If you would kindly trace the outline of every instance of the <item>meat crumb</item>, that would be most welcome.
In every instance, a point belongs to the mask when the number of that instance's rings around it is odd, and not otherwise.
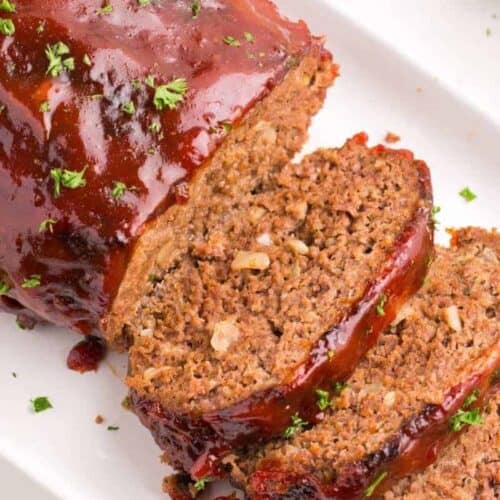
[[[98,424],[102,424],[104,422],[104,418],[100,415],[97,415],[95,419],[95,423]]]
[[[393,144],[399,142],[401,139],[402,138],[398,135],[394,133],[389,131],[386,135],[384,139],[385,142],[389,144]]]

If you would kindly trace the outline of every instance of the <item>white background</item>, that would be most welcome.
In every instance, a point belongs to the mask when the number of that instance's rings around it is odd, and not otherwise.
[[[330,0],[334,5],[347,15],[355,19],[363,28],[372,32],[428,71],[439,81],[451,88],[465,100],[493,118],[500,124],[500,0]],[[54,496],[43,491],[22,473],[6,463],[0,461],[1,498],[7,500],[55,500]],[[331,45],[335,46],[333,26],[329,36]],[[125,489],[127,478],[121,478]],[[89,378],[88,383],[98,382]],[[500,150],[500,136],[497,144]],[[302,3],[308,0],[295,0]]]

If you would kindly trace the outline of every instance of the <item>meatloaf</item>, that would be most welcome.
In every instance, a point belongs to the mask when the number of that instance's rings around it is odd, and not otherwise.
[[[469,228],[454,233],[451,249],[439,248],[423,288],[409,301],[351,377],[346,386],[335,384],[316,393],[318,406],[325,409],[321,422],[311,429],[309,422],[294,416],[282,437],[263,447],[254,446],[224,459],[232,480],[244,487],[252,499],[333,499],[377,496],[390,489],[397,495],[403,491],[401,485],[408,485],[408,479],[399,480],[432,464],[446,446],[471,425],[486,425],[483,410],[489,396],[500,384],[500,234]],[[498,414],[485,419],[497,427],[484,432],[498,433]],[[424,489],[422,480],[414,479]]]
[[[443,499],[458,500],[491,500],[500,498],[500,427],[499,423],[500,409],[500,396],[497,392],[483,411],[483,425],[473,426],[459,436],[456,441],[444,452],[438,461],[419,474],[414,474],[400,481],[383,495],[386,500],[439,500]]]
[[[201,192],[217,188],[211,184],[217,171],[224,170],[236,177],[255,163],[270,170],[288,162],[305,141],[310,118],[320,107],[337,70],[321,39],[312,36],[304,22],[293,23],[280,16],[270,0],[242,0],[147,2],[129,0],[19,0],[0,4],[2,23],[0,61],[0,305],[29,319],[38,318],[86,332],[100,332],[114,346],[127,346],[127,320],[148,285],[149,268],[164,259],[171,245],[178,246]]]
[[[375,344],[378,333],[392,321],[400,305],[421,286],[432,253],[431,192],[428,168],[409,152],[366,146],[366,134],[358,134],[341,148],[317,151],[299,164],[292,163],[281,169],[270,170],[266,164],[256,163],[247,171],[219,170],[213,180],[214,190],[203,194],[204,204],[199,203],[187,230],[182,232],[154,273],[132,329],[133,343],[129,353],[131,398],[136,412],[151,431],[172,465],[198,478],[218,475],[219,459],[236,447],[281,435],[295,415],[312,422],[319,412],[314,391],[346,379],[367,350]]]

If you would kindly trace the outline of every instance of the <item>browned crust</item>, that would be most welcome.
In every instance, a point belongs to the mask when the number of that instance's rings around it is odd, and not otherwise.
[[[182,229],[191,218],[191,214],[202,196],[202,185],[212,169],[224,164],[224,159],[231,156],[233,151],[246,156],[239,161],[254,161],[267,162],[271,165],[284,164],[298,152],[306,140],[311,117],[321,108],[328,88],[338,74],[338,67],[333,63],[331,55],[322,46],[323,41],[317,38],[309,55],[305,56],[298,66],[289,73],[282,84],[276,87],[270,95],[255,106],[240,126],[235,127],[225,142],[203,168],[199,169],[195,177],[190,184],[189,202],[185,205],[175,204],[165,212],[149,223],[135,245],[124,276],[110,312],[102,321],[102,328],[109,343],[118,350],[125,350],[130,343],[128,332],[128,326],[132,321],[141,298],[145,295],[148,284],[148,277],[166,254],[173,259],[176,252],[180,252],[179,240],[182,236]],[[261,121],[266,121],[279,125],[279,139],[281,147],[271,148],[266,152],[268,157],[256,156],[251,143],[246,143],[248,132]],[[245,143],[245,151],[241,149],[241,143]]]
[[[297,413],[308,422],[316,422],[318,413],[315,391],[326,383],[346,380],[369,348],[374,345],[380,332],[392,322],[400,306],[421,286],[433,249],[433,232],[430,221],[431,189],[429,172],[424,162],[414,162],[420,176],[421,196],[425,203],[423,208],[419,208],[399,239],[393,255],[388,258],[386,267],[367,289],[361,301],[354,306],[350,314],[339,324],[324,334],[314,346],[307,361],[295,370],[287,383],[261,391],[228,408],[207,413],[201,416],[175,411],[132,391],[131,397],[135,411],[145,426],[151,429],[156,440],[176,468],[190,473],[193,478],[214,477],[224,473],[219,468],[219,460],[233,449],[251,443],[265,441],[281,434],[289,424],[291,416]],[[382,293],[391,299],[383,316],[376,314],[377,305]],[[373,155],[385,154],[386,148],[378,146],[370,150]],[[360,134],[351,140],[366,143],[366,134]],[[327,354],[330,350],[338,352],[333,361]],[[402,150],[398,153],[413,159],[411,153]]]

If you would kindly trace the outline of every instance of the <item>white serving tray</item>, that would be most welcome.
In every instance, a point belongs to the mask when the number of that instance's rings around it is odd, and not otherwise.
[[[96,374],[80,375],[65,369],[65,357],[80,336],[51,327],[38,328],[32,332],[18,330],[13,317],[0,314],[0,391],[0,457],[19,468],[58,498],[76,500],[149,500],[166,498],[160,491],[161,478],[169,471],[159,461],[160,451],[133,415],[123,410],[120,404],[126,392],[121,377],[125,372],[126,359],[112,354]],[[473,224],[488,227],[498,226],[499,215],[498,205],[500,162],[500,126],[494,122],[389,46],[373,36],[324,0],[277,0],[283,12],[293,18],[306,18],[314,32],[327,34],[329,46],[341,68],[341,76],[311,130],[307,151],[323,146],[341,145],[347,136],[366,130],[373,144],[381,141],[387,131],[397,132],[403,139],[396,147],[407,147],[428,163],[432,171],[436,204],[441,205],[439,242],[447,242],[443,227]],[[29,408],[29,400],[37,396],[49,396],[55,409],[34,415]],[[466,185],[478,194],[478,199],[468,205],[457,193]],[[12,491],[7,500],[28,500]],[[97,425],[93,420],[99,414],[105,417],[105,424]],[[107,431],[107,425],[118,425],[120,429],[114,432]]]

